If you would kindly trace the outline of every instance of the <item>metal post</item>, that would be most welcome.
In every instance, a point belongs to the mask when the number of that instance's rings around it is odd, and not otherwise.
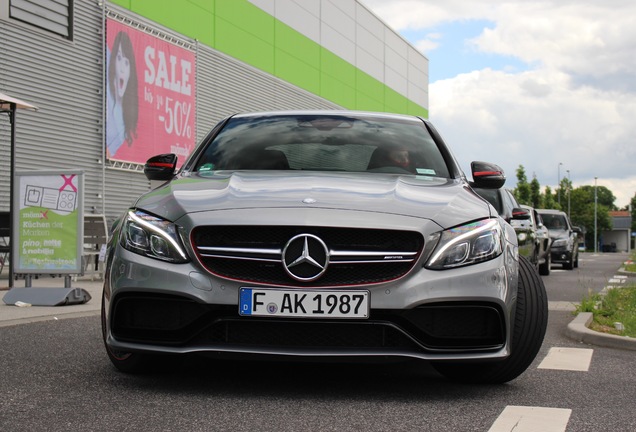
[[[11,135],[10,140],[10,178],[9,185],[10,189],[9,212],[9,222],[10,244],[11,250],[9,254],[9,273],[8,288],[11,289],[14,285],[14,268],[13,263],[15,259],[14,252],[17,248],[13,234],[14,202],[14,198],[15,162],[15,131],[16,127],[15,125],[17,105],[16,103],[11,103],[9,116],[10,120]]]
[[[594,196],[594,251],[596,254],[598,250],[597,245],[597,177],[595,177]]]
[[[558,167],[558,177],[557,181],[558,195],[558,204],[560,205],[561,190],[560,181],[561,181],[560,174],[560,168],[563,164],[559,162]]]
[[[572,188],[571,183],[570,170],[567,170],[568,180],[567,199],[568,197],[568,219],[571,219],[570,210],[570,204],[571,186]]]

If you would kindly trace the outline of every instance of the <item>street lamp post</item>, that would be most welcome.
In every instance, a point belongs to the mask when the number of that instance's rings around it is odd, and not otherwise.
[[[571,199],[570,201],[571,189],[571,183],[570,170],[567,170],[568,180],[567,198],[568,200],[568,218],[570,219],[570,205]]]
[[[594,252],[597,253],[597,177],[595,177],[594,196]]]
[[[558,196],[558,202],[560,206],[561,189],[560,184],[561,179],[560,176],[560,168],[563,164],[560,162],[559,161],[558,168],[558,176],[557,180]]]

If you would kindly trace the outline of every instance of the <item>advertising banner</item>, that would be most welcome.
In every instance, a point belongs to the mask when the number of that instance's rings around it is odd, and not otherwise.
[[[83,173],[79,171],[37,171],[33,172],[16,173],[16,192],[14,196],[14,215],[12,246],[16,273],[62,273],[75,274],[81,272],[81,257],[83,242]]]
[[[144,164],[149,157],[164,153],[174,153],[178,155],[178,166],[182,164],[193,149],[195,142],[195,56],[193,52],[112,19],[107,19],[106,24],[106,157],[111,160]]]

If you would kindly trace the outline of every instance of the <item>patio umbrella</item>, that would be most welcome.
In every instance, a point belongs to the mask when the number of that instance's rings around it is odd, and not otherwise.
[[[11,127],[10,140],[10,173],[9,186],[10,190],[9,213],[9,225],[11,236],[13,233],[12,229],[13,221],[13,181],[15,173],[15,166],[14,162],[15,148],[16,110],[19,109],[28,109],[34,111],[38,109],[36,106],[20,100],[0,92],[0,112],[8,113]],[[13,254],[10,254],[9,265],[9,288],[13,287],[13,281],[14,277],[13,272]]]

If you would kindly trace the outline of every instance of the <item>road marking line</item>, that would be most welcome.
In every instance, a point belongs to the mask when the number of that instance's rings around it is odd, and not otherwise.
[[[544,432],[565,432],[572,410],[570,409],[515,406],[507,406],[491,427],[488,432],[535,432],[539,431]]]
[[[593,349],[573,348],[551,347],[547,355],[537,368],[540,369],[568,370],[572,371],[588,371],[590,365],[593,352]]]
[[[608,283],[624,283],[627,281],[623,279],[613,278],[611,279],[609,279]]]
[[[576,303],[572,302],[562,301],[549,301],[548,304],[548,310],[561,311],[575,311],[576,309]]]

